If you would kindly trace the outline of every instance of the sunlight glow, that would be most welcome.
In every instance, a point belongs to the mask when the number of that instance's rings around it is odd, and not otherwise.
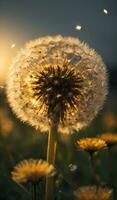
[[[15,48],[16,44],[12,44],[11,47],[11,48]]]
[[[16,48],[14,47],[17,45],[10,43],[12,44],[11,46],[9,41],[5,43],[6,42],[2,40],[0,48],[0,85],[3,84],[5,84],[6,79],[9,66],[10,66],[12,60],[15,55]],[[10,50],[12,49],[15,48],[15,51]]]
[[[4,81],[5,76],[6,72],[5,63],[5,55],[2,55],[1,53],[0,58],[0,83],[1,85]]]

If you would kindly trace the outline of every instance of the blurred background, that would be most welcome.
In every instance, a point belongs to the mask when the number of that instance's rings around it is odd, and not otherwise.
[[[61,0],[57,1],[53,0],[0,0],[0,200],[9,200],[30,199],[25,190],[11,181],[10,172],[19,161],[29,158],[41,158],[46,159],[47,139],[47,134],[43,135],[39,133],[33,128],[21,122],[12,112],[7,102],[5,91],[8,69],[13,59],[19,50],[29,41],[45,35],[55,35],[60,34],[66,36],[72,36],[77,37],[81,40],[88,43],[92,47],[102,56],[105,63],[107,65],[109,77],[109,94],[103,109],[92,123],[86,130],[79,133],[74,133],[71,137],[65,136],[61,138],[61,147],[57,151],[57,162],[58,173],[56,179],[56,199],[59,200],[66,199],[70,200],[73,199],[73,191],[79,186],[91,184],[90,167],[89,160],[87,154],[82,152],[78,152],[74,144],[77,139],[87,136],[95,136],[99,134],[109,132],[117,134],[117,78],[117,49],[117,0],[71,0]],[[106,185],[114,188],[114,199],[117,200],[117,147],[114,146],[109,153],[105,150],[99,153],[96,157],[96,169],[98,173],[99,179],[102,186]],[[44,183],[41,183],[40,190],[41,199],[44,199]]]

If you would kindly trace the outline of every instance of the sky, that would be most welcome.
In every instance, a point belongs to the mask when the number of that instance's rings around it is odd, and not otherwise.
[[[49,35],[55,35],[60,34],[66,36],[71,36],[80,38],[80,40],[85,42],[95,49],[98,53],[102,55],[104,61],[110,69],[117,67],[117,57],[116,53],[117,45],[117,0],[54,0],[0,0],[0,75],[1,73],[0,79],[2,79],[2,74],[9,66],[11,62],[15,56],[17,51],[27,42],[42,36]],[[76,27],[77,25],[81,26],[81,30],[77,30]]]

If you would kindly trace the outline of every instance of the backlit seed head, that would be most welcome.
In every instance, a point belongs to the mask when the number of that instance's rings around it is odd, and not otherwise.
[[[42,131],[48,131],[49,123],[51,122],[58,123],[59,132],[67,134],[71,133],[75,130],[79,130],[84,127],[85,127],[90,123],[101,108],[105,100],[107,93],[107,77],[106,68],[101,58],[94,50],[89,48],[88,45],[83,43],[78,39],[70,37],[54,36],[43,37],[28,43],[25,48],[21,50],[11,67],[9,72],[7,88],[7,94],[9,102],[13,110],[21,120],[25,121],[34,126]]]

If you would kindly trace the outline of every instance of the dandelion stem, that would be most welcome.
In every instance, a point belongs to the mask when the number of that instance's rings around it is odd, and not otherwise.
[[[111,149],[113,148],[108,148],[108,165],[107,163],[108,169],[108,186],[111,187],[112,187],[112,183],[111,178],[112,177],[111,174]]]
[[[57,124],[52,123],[50,126],[49,134],[48,139],[47,155],[47,160],[49,163],[54,165],[55,164],[56,150],[56,141],[55,136],[57,132],[57,126],[58,128]],[[49,200],[53,200],[54,198],[54,178],[52,177],[47,177],[46,182],[46,198],[44,199]]]
[[[98,185],[97,174],[96,175],[96,171],[95,167],[96,169],[95,162],[95,153],[91,153],[90,156],[91,164],[92,178],[92,184],[95,185],[95,184]]]
[[[32,187],[32,200],[39,200],[38,195],[38,191],[37,184],[34,184],[33,182]]]

